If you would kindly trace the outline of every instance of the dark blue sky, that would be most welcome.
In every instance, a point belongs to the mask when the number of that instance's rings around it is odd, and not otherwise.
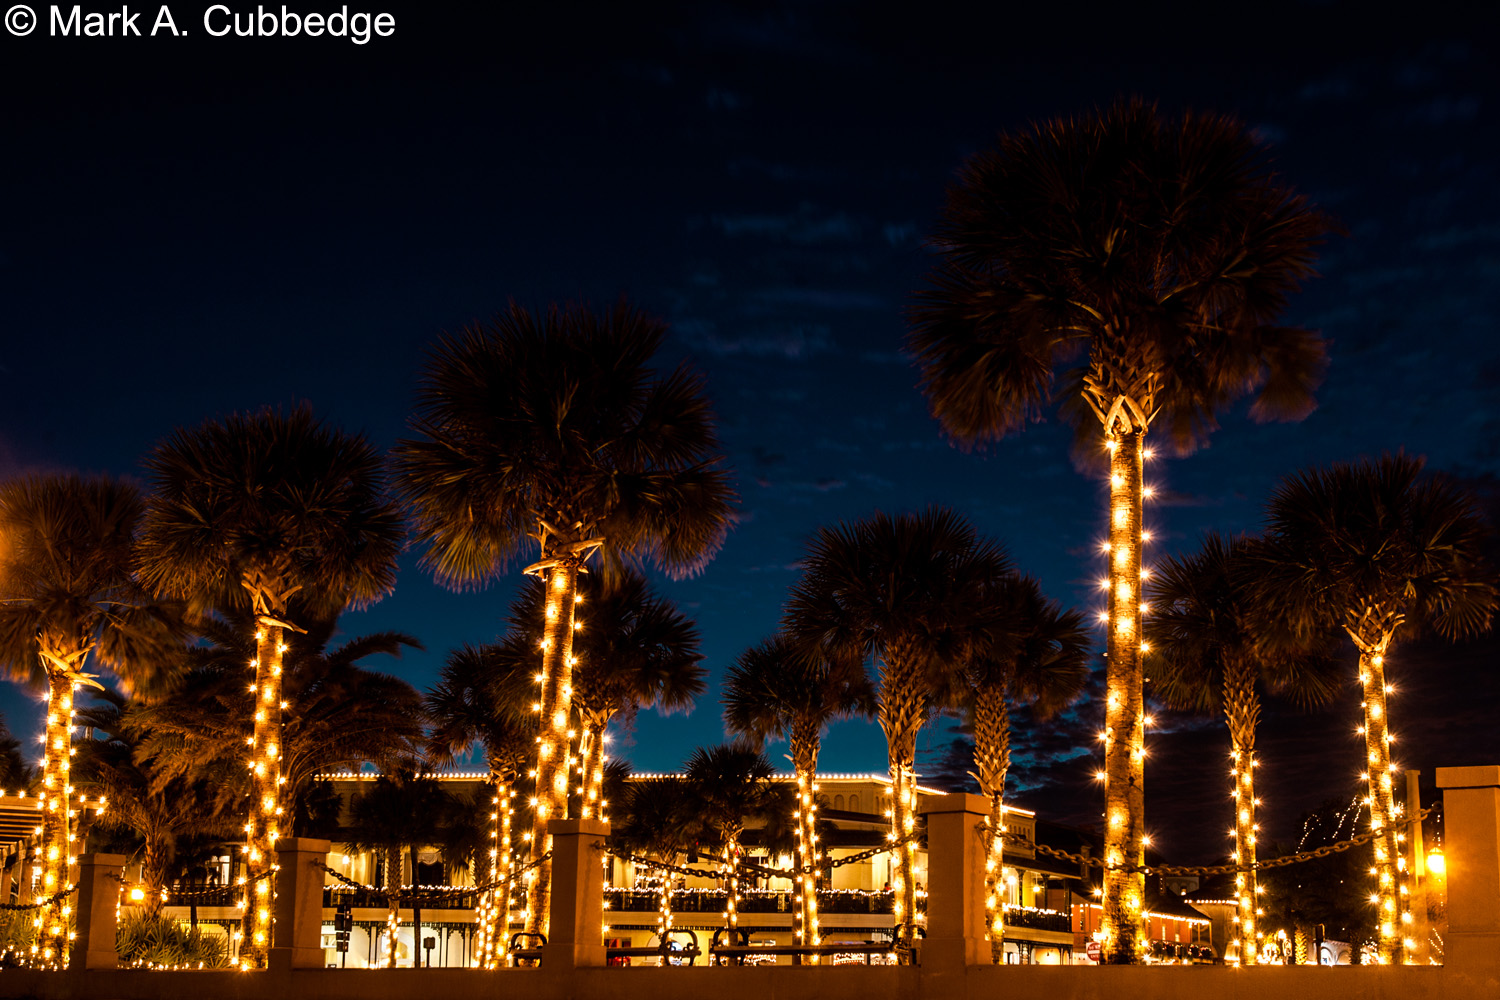
[[[42,469],[136,474],[138,457],[171,428],[230,411],[307,400],[324,416],[388,446],[402,431],[424,347],[440,332],[489,315],[505,302],[629,298],[673,324],[663,366],[687,357],[706,373],[743,500],[743,520],[704,576],[661,586],[699,621],[713,673],[773,627],[805,539],[820,523],[948,503],[1000,538],[1055,597],[1087,607],[1094,598],[1102,487],[1070,466],[1064,429],[1044,423],[978,457],[944,443],[900,351],[903,308],[925,269],[924,240],[954,168],[1002,130],[1128,95],[1239,114],[1271,144],[1280,169],[1346,227],[1286,319],[1323,329],[1334,346],[1319,410],[1301,425],[1256,426],[1233,413],[1205,452],[1154,463],[1152,523],[1166,552],[1186,548],[1204,529],[1247,530],[1275,480],[1298,467],[1402,447],[1462,476],[1488,477],[1500,466],[1500,345],[1494,337],[1500,280],[1494,31],[1440,2],[1388,22],[1358,3],[1257,5],[1240,24],[1202,6],[1097,13],[1064,4],[1033,12],[851,3],[741,3],[468,12],[398,11],[395,37],[357,46],[342,40],[208,39],[199,5],[173,7],[183,39],[0,38],[0,75],[7,98],[0,230],[0,475]],[[1415,767],[1500,760],[1493,660],[1473,651],[1429,656],[1409,709],[1392,706]],[[1261,749],[1269,771],[1267,829],[1286,840],[1300,810],[1351,793],[1358,760],[1353,709],[1344,703],[1311,720],[1273,710]],[[1218,723],[1173,719],[1153,754],[1149,822],[1183,858],[1222,850]],[[408,562],[393,597],[344,621],[347,631],[401,628],[428,644],[394,670],[425,687],[448,647],[495,637],[513,585],[458,596],[438,589]],[[1087,781],[1094,705],[1029,738],[1017,775],[1024,802],[1065,820],[1088,823],[1098,810]],[[688,719],[643,717],[626,752],[640,769],[666,769],[721,733],[714,690]],[[884,745],[874,726],[838,725],[824,744],[828,770],[882,770]],[[38,713],[11,689],[0,700],[12,729],[29,735]],[[940,723],[926,744],[937,750],[951,737]]]

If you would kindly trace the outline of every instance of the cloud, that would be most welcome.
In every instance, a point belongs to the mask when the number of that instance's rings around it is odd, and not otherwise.
[[[780,357],[798,360],[835,350],[830,328],[827,324],[789,321],[765,322],[738,328],[722,329],[715,321],[694,319],[675,322],[673,327],[679,338],[696,350],[719,356]]]
[[[782,214],[717,214],[711,217],[711,223],[728,237],[759,237],[802,245],[809,245],[839,242],[852,242],[860,236],[861,227],[852,216],[842,212],[829,213],[820,211],[811,203],[803,202],[795,212]]]

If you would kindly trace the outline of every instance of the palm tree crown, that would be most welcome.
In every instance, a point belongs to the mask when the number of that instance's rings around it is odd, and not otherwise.
[[[582,307],[552,308],[540,317],[514,304],[488,327],[471,327],[436,344],[423,374],[413,426],[422,437],[400,442],[394,451],[398,480],[415,513],[415,539],[423,548],[423,561],[441,582],[454,587],[478,586],[493,580],[533,537],[546,557],[561,543],[602,539],[608,567],[627,559],[647,559],[672,572],[696,572],[720,547],[730,519],[733,494],[719,463],[718,442],[701,379],[683,366],[663,376],[646,367],[664,339],[666,326],[623,304],[602,316]]]
[[[1313,271],[1314,251],[1331,224],[1272,171],[1252,134],[1232,117],[1186,114],[1176,121],[1137,101],[1118,103],[1095,115],[1053,121],[1001,137],[997,149],[972,156],[960,172],[934,236],[941,253],[928,290],[919,296],[911,339],[934,412],[959,443],[980,444],[1019,430],[1049,403],[1057,368],[1083,356],[1083,366],[1065,373],[1064,413],[1078,425],[1105,424],[1119,397],[1127,397],[1127,422],[1142,428],[1161,412],[1175,444],[1191,448],[1215,427],[1215,416],[1247,392],[1255,391],[1252,417],[1297,418],[1308,412],[1326,359],[1322,339],[1311,331],[1274,325],[1288,298]]]

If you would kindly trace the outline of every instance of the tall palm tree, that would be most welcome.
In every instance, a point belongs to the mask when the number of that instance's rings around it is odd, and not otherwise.
[[[246,859],[254,890],[248,894],[242,967],[264,966],[270,939],[270,886],[265,876],[273,870],[275,842],[282,835],[282,672],[286,630],[300,631],[287,615],[293,597],[326,620],[347,607],[371,604],[392,590],[403,528],[396,506],[387,498],[381,457],[366,440],[318,422],[306,406],[287,413],[271,410],[208,421],[194,430],[179,430],[155,448],[146,461],[153,485],[142,527],[139,562],[141,579],[156,591],[187,600],[199,612],[247,609],[254,615],[255,655],[249,661],[255,672],[254,732],[251,740],[252,809],[246,825]]]
[[[80,685],[101,686],[87,667],[108,667],[127,685],[148,686],[159,681],[168,661],[158,655],[172,631],[165,609],[153,603],[132,576],[133,544],[143,505],[135,487],[108,479],[71,476],[28,476],[0,483],[0,668],[9,678],[48,692],[41,794],[42,897],[50,899],[72,885],[70,762],[75,692]],[[37,914],[34,956],[40,965],[65,966],[68,901],[60,897]]]
[[[818,757],[822,733],[831,721],[858,715],[869,719],[875,712],[874,690],[862,665],[846,659],[838,662],[801,650],[784,635],[777,634],[742,653],[726,675],[722,696],[726,729],[759,749],[767,739],[787,739],[796,779],[794,809],[796,866],[804,871],[796,879],[797,912],[795,934],[799,942],[815,945],[820,943],[816,896],[818,859],[815,830]]]
[[[386,962],[388,969],[397,967],[397,933],[399,929],[399,892],[402,886],[403,857],[412,855],[417,847],[437,841],[457,811],[458,803],[430,776],[408,771],[398,771],[378,778],[351,802],[351,814],[354,822],[350,844],[354,850],[375,852],[380,855],[389,910],[385,940]],[[415,857],[411,867],[415,871]]]
[[[572,706],[580,724],[579,815],[586,819],[602,816],[605,732],[616,717],[629,723],[642,708],[653,707],[664,713],[689,709],[705,687],[697,627],[668,600],[655,593],[641,574],[626,568],[613,581],[592,575],[577,586],[581,611],[574,623],[573,653],[578,661],[572,678]],[[518,647],[507,642],[506,648],[524,650],[534,672],[535,650],[541,641],[545,588],[539,583],[526,587],[512,606],[510,636],[521,640]]]
[[[1236,874],[1236,915],[1233,932],[1242,965],[1254,965],[1258,951],[1256,917],[1260,905],[1256,863],[1256,731],[1260,715],[1260,690],[1267,690],[1309,705],[1326,702],[1336,690],[1330,659],[1314,650],[1301,650],[1278,634],[1263,612],[1253,554],[1255,543],[1244,537],[1230,539],[1211,531],[1198,550],[1186,556],[1167,559],[1153,575],[1146,591],[1153,611],[1145,626],[1154,692],[1170,707],[1201,712],[1218,709],[1224,713],[1231,739],[1231,770],[1236,864],[1248,867]]]
[[[371,656],[399,656],[404,648],[422,648],[416,638],[391,632],[353,637],[330,649],[338,619],[319,618],[294,597],[290,616],[306,623],[306,634],[291,638],[282,657],[281,690],[287,705],[282,721],[278,760],[281,783],[280,805],[286,817],[298,817],[320,775],[373,763],[384,771],[410,767],[420,755],[424,733],[421,695],[405,681],[363,665]],[[188,653],[196,663],[165,698],[134,713],[145,731],[142,751],[150,755],[157,784],[205,778],[226,807],[242,809],[254,786],[244,753],[254,733],[250,724],[258,699],[244,682],[243,665],[255,654],[251,611],[241,608],[222,618],[207,618],[198,622],[199,641]]]
[[[726,473],[719,468],[718,441],[701,379],[683,366],[663,376],[647,366],[665,337],[666,326],[622,304],[602,315],[583,307],[553,308],[538,316],[514,304],[488,327],[472,327],[437,342],[423,373],[412,427],[420,437],[398,443],[394,455],[400,486],[412,506],[423,562],[441,583],[456,588],[483,586],[497,577],[525,549],[539,557],[525,571],[543,577],[548,595],[542,620],[540,703],[541,721],[532,845],[533,860],[541,860],[550,846],[546,821],[565,817],[568,794],[574,618],[578,577],[591,555],[608,576],[628,562],[651,562],[673,573],[695,573],[719,549],[729,525],[734,497]],[[528,930],[546,932],[551,865],[543,863],[528,884]]]
[[[428,759],[435,765],[449,764],[478,745],[482,750],[489,771],[491,789],[486,856],[489,866],[476,871],[476,884],[504,877],[514,870],[514,799],[528,760],[534,752],[538,717],[532,710],[533,645],[513,635],[497,646],[462,646],[449,654],[439,681],[427,694],[427,711],[432,723],[427,745]],[[505,963],[512,884],[483,894],[479,904],[474,955],[480,968],[497,968]]]
[[[1044,719],[1077,699],[1087,682],[1092,642],[1080,612],[1063,609],[1044,595],[1039,585],[1031,576],[1006,578],[997,597],[1008,615],[1004,632],[990,648],[970,658],[958,679],[960,702],[973,728],[975,776],[991,805],[986,830],[986,912],[993,963],[1003,963],[1003,839],[1006,811],[1004,789],[1010,761],[1010,707],[1029,704],[1035,717]]]
[[[738,926],[738,877],[741,849],[741,836],[748,820],[760,816],[776,804],[773,768],[763,754],[746,743],[730,743],[707,748],[697,748],[684,765],[685,779],[697,803],[704,826],[717,838],[721,857],[720,869],[726,877],[726,923],[732,929]]]
[[[1452,641],[1488,629],[1500,597],[1493,569],[1485,564],[1481,551],[1488,533],[1482,517],[1461,487],[1440,477],[1422,477],[1423,461],[1401,454],[1380,459],[1307,470],[1288,478],[1274,492],[1267,506],[1268,545],[1257,571],[1283,611],[1306,632],[1315,628],[1344,631],[1358,650],[1358,674],[1361,685],[1371,829],[1376,832],[1375,859],[1380,962],[1401,962],[1406,949],[1400,884],[1405,875],[1394,793],[1388,710],[1387,660],[1397,641],[1429,630]]]
[[[1057,394],[1063,415],[1078,429],[1081,456],[1091,464],[1109,457],[1109,614],[1106,725],[1107,821],[1103,910],[1104,962],[1137,963],[1143,956],[1144,876],[1112,867],[1142,863],[1144,833],[1142,676],[1139,604],[1146,434],[1163,421],[1174,444],[1185,452],[1208,436],[1222,411],[1253,392],[1252,418],[1299,418],[1311,410],[1326,358],[1323,340],[1312,331],[1275,325],[1289,297],[1312,272],[1314,249],[1330,225],[1274,173],[1252,133],[1232,118],[1195,114],[1171,118],[1136,100],[1078,118],[1053,120],[1000,137],[998,148],[975,155],[961,169],[933,238],[942,255],[916,305],[910,339],[932,411],[957,443],[974,448],[1021,430]]]
[[[153,916],[160,911],[164,892],[174,871],[181,845],[190,849],[202,839],[234,837],[236,822],[203,778],[179,777],[162,782],[152,772],[154,762],[143,746],[146,737],[136,705],[115,691],[94,691],[94,702],[78,713],[78,723],[95,736],[80,742],[75,772],[81,787],[88,787],[109,804],[94,826],[139,841],[144,909]]]
[[[901,844],[897,849],[895,916],[899,942],[909,947],[916,919],[914,875],[916,820],[915,752],[918,733],[932,713],[937,681],[995,639],[1003,625],[1003,610],[992,596],[1012,568],[1001,547],[981,537],[967,521],[950,510],[932,508],[921,514],[875,515],[864,520],[820,529],[810,544],[803,577],[792,589],[782,627],[795,642],[834,662],[875,663],[878,680],[877,718],[886,736],[892,787],[892,840]]]

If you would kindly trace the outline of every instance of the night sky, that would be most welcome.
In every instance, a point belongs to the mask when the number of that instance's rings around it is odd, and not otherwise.
[[[171,5],[183,37],[81,39],[1,35],[0,474],[72,470],[138,477],[138,459],[169,430],[227,412],[308,401],[320,415],[388,447],[403,431],[426,344],[506,304],[628,298],[672,324],[662,367],[686,358],[705,373],[742,500],[741,522],[703,576],[659,585],[699,622],[712,674],[773,628],[805,541],[816,526],[869,513],[950,504],[1001,540],[1054,597],[1093,608],[1104,485],[1072,468],[1067,428],[1043,423],[979,456],[957,451],[939,435],[901,350],[904,310],[927,265],[926,237],[956,166],[1003,130],[1128,96],[1239,115],[1270,144],[1279,169],[1344,226],[1286,321],[1321,328],[1333,344],[1319,409],[1302,424],[1258,426],[1230,413],[1206,450],[1148,468],[1159,497],[1147,511],[1161,551],[1185,551],[1205,529],[1250,530],[1277,478],[1304,466],[1403,448],[1482,486],[1500,469],[1500,189],[1494,28],[1453,5],[1426,3],[1395,17],[1357,3],[1262,4],[1227,7],[1120,4],[1106,14],[1067,4],[895,8],[860,2],[644,5],[494,4],[488,13],[382,8],[396,13],[395,35],[358,46],[345,39],[208,38],[201,3]],[[1408,649],[1392,658],[1399,757],[1415,768],[1500,761],[1495,642]],[[1360,756],[1354,691],[1315,716],[1272,706],[1261,740],[1264,838],[1290,841],[1302,810],[1353,794]],[[1226,850],[1225,734],[1219,721],[1164,716],[1148,768],[1148,827],[1174,860],[1212,859]],[[407,557],[395,595],[342,621],[347,633],[399,628],[428,647],[390,667],[424,688],[451,646],[494,639],[519,575],[479,594],[441,591]],[[1098,817],[1092,741],[1103,711],[1093,701],[1049,727],[1022,726],[1018,800],[1059,821],[1089,825]],[[640,770],[672,769],[697,745],[722,739],[715,687],[689,718],[644,716],[621,750]],[[838,724],[824,742],[826,770],[883,771],[883,740],[874,725]],[[28,738],[39,728],[38,704],[8,684],[0,702],[11,729]],[[922,740],[930,758],[954,736],[941,721]]]

